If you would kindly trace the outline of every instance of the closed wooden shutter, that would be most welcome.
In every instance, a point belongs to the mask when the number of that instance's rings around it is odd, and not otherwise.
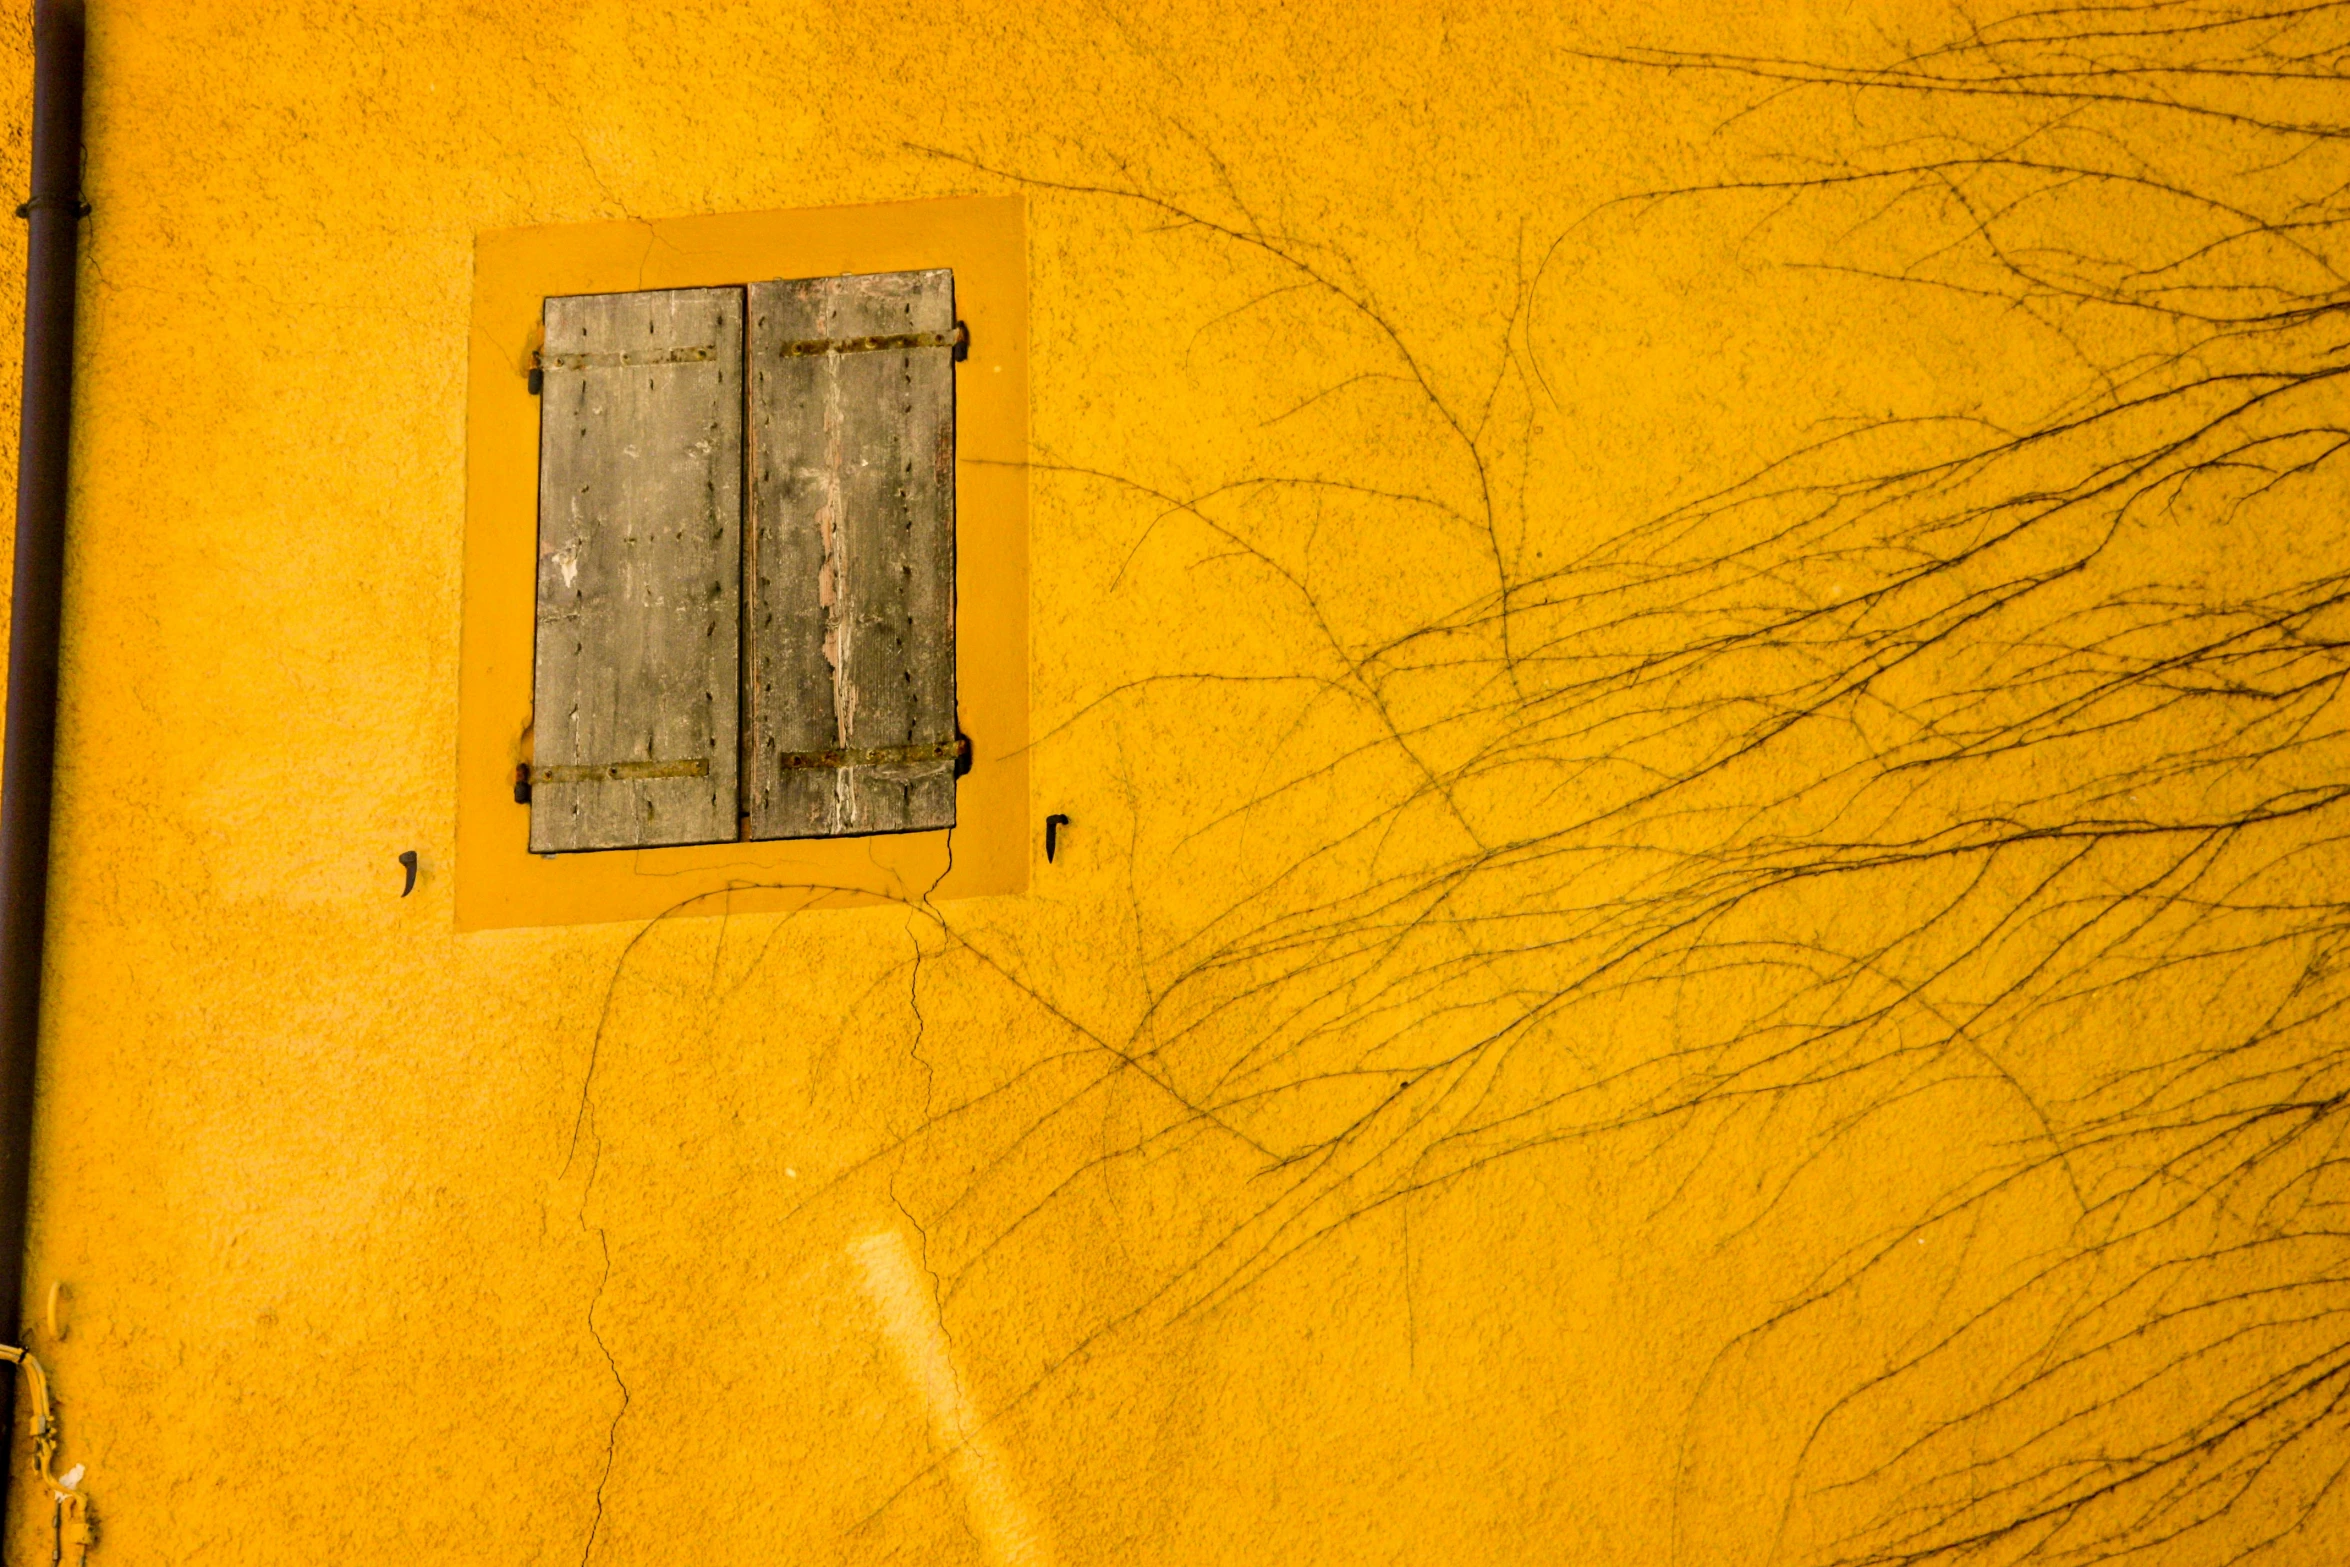
[[[745,572],[747,638],[743,752],[745,835],[759,839],[875,833],[951,826],[955,819],[954,528],[954,305],[951,272],[934,270],[749,284],[750,507]]]
[[[551,298],[545,303],[530,844],[538,852],[709,842],[736,838],[743,426],[743,292],[736,287]]]

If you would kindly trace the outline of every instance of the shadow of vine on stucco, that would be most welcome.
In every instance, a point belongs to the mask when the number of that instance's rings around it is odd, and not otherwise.
[[[1125,1010],[1088,1011],[1052,970],[976,913],[908,904],[914,957],[882,982],[994,991],[1064,1041],[977,1087],[925,1081],[923,1109],[823,1193],[888,1168],[893,1199],[918,1216],[944,1312],[1078,1193],[1118,1168],[1179,1166],[1214,1220],[1141,1242],[1125,1278],[1033,1365],[1013,1408],[1116,1335],[1216,1310],[1321,1242],[1548,1146],[1601,1142],[1663,1174],[1653,1219],[1726,1161],[1748,1195],[1708,1216],[1726,1242],[1771,1227],[1821,1183],[1876,1178],[1874,1138],[1939,1106],[1962,1112],[1950,1145],[1888,1176],[1891,1207],[1809,1246],[1799,1282],[1720,1351],[1709,1386],[1805,1334],[1847,1347],[1819,1393],[1777,1496],[1776,1559],[1884,1563],[2247,1559],[2299,1540],[2350,1465],[2350,571],[2338,559],[2349,366],[2350,14],[2335,6],[2052,9],[1977,25],[1947,42],[1879,65],[1593,49],[1602,70],[1707,74],[1756,91],[1724,138],[1720,179],[1528,226],[1498,326],[1478,352],[1389,306],[1343,249],[1256,209],[1202,148],[1185,195],[1129,175],[1049,177],[939,150],[953,166],[1138,217],[1139,242],[1212,257],[1232,305],[1200,331],[1309,344],[1299,394],[1201,481],[1038,453],[1038,486],[1132,523],[1112,597],[1130,573],[1212,584],[1181,607],[1272,625],[1290,660],[1116,670],[1065,708],[1035,743],[1216,723],[1261,737],[1209,816],[1149,821],[1149,791],[1122,782],[1133,981]],[[1944,408],[1842,420],[1732,481],[1627,524],[1558,513],[1545,437],[1573,420],[1545,324],[1563,245],[1692,205],[1729,206],[1767,262],[1984,306],[1984,318],[2061,348],[2076,373],[2022,420],[1986,412],[1972,387]],[[1155,865],[1235,866],[1204,909],[1156,883]],[[947,1141],[986,1148],[898,1200],[898,1174]],[[1920,1304],[1891,1288],[1914,1247],[1952,1258]],[[1684,1486],[1707,1460],[1693,1409]]]

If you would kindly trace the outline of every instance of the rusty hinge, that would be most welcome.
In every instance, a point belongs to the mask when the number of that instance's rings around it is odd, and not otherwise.
[[[711,362],[717,358],[717,349],[709,344],[661,350],[559,353],[543,355],[540,361],[543,367],[559,369],[616,368],[679,363]]]
[[[518,767],[518,799],[522,798],[520,789],[529,785],[552,783],[581,783],[649,780],[709,776],[710,764],[706,758],[670,761],[632,761],[579,765],[527,766],[527,777],[523,776],[524,768]]]
[[[797,357],[880,351],[900,351],[929,348],[950,348],[957,363],[967,358],[969,343],[968,325],[958,320],[952,331],[878,335],[846,338],[795,340],[780,344],[775,351],[780,357]]]
[[[961,761],[966,754],[967,740],[959,736],[949,741],[890,747],[839,747],[820,750],[784,752],[778,754],[777,765],[782,770],[812,770],[875,766],[914,766],[946,761]]]

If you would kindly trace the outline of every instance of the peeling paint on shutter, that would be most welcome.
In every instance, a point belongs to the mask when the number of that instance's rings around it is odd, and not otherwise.
[[[717,288],[551,298],[545,304],[530,845],[536,853],[736,839],[743,409],[741,289]]]
[[[936,270],[761,283],[749,285],[750,511],[745,571],[747,644],[743,757],[746,836],[760,839],[873,833],[953,826],[954,818],[954,311],[951,272]]]

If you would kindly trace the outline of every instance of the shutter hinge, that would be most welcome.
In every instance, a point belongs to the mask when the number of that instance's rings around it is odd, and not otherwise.
[[[544,366],[568,370],[628,368],[689,363],[708,363],[719,359],[718,349],[712,345],[693,345],[666,349],[592,352],[567,352],[548,355],[534,352],[534,362]]]
[[[949,348],[956,363],[967,359],[970,337],[966,322],[957,321],[952,331],[872,335],[859,337],[792,340],[777,345],[774,351],[779,357],[805,357],[867,352],[905,351],[930,348]]]
[[[524,764],[517,771],[518,797],[533,784],[564,783],[630,782],[678,778],[697,778],[710,776],[710,764],[706,757],[672,761],[637,760],[598,764],[540,766]]]
[[[526,380],[528,393],[533,396],[542,395],[544,382],[544,371],[540,351],[533,350]]]
[[[877,766],[914,766],[945,761],[958,762],[957,777],[964,771],[963,761],[969,743],[959,735],[956,740],[891,747],[840,747],[817,750],[780,752],[775,760],[778,768],[786,771],[836,769]]]

